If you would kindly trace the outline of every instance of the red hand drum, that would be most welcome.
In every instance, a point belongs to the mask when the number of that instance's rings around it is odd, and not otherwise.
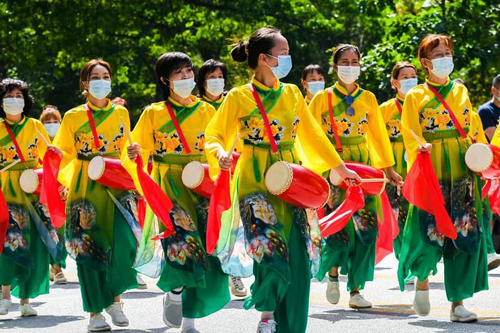
[[[465,155],[465,161],[469,169],[479,174],[484,178],[489,179],[495,179],[500,178],[500,148],[493,145],[480,143],[476,143],[471,145],[467,151]]]
[[[362,163],[352,162],[346,162],[345,164],[347,168],[351,170],[356,172],[362,179],[361,187],[365,195],[380,195],[384,191],[387,180],[383,171],[374,168],[368,165]],[[343,189],[347,189],[348,187],[346,183],[345,183],[334,169],[331,169],[329,178],[331,183],[335,186],[337,186]]]
[[[132,190],[136,189],[133,179],[121,164],[119,159],[96,156],[90,162],[88,166],[88,174],[89,178],[107,187],[119,190]]]
[[[41,188],[43,176],[43,167],[38,169],[28,169],[22,172],[19,180],[21,189],[26,193],[39,195]]]
[[[215,186],[213,181],[209,178],[209,168],[208,164],[203,164],[197,161],[192,161],[186,165],[183,169],[181,177],[183,184],[194,192],[206,198],[210,198]]]
[[[328,199],[330,189],[328,183],[324,178],[305,168],[299,165],[289,163],[282,161],[278,161],[269,168],[265,176],[265,183],[267,188],[270,193],[290,204],[298,207],[312,209],[318,209],[324,206]]]

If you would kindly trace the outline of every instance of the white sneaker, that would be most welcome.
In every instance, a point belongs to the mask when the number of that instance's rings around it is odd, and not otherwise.
[[[247,294],[247,290],[244,285],[240,277],[233,276],[229,276],[229,284],[231,291],[232,294],[237,297],[245,297]]]
[[[414,299],[413,304],[413,308],[418,315],[421,316],[425,316],[429,315],[430,311],[429,290],[422,291],[420,290],[416,290]]]
[[[32,316],[36,316],[38,315],[37,311],[34,310],[30,304],[22,304],[24,305],[20,305],[20,308],[21,316],[27,317]]]
[[[62,285],[67,284],[67,278],[64,276],[63,272],[58,272],[54,277],[54,284],[57,285]]]
[[[188,327],[184,329],[182,329],[181,333],[202,333],[199,331],[194,327]]]
[[[461,305],[456,307],[454,312],[450,310],[450,320],[453,322],[460,322],[462,323],[473,322],[477,321],[477,315],[465,309],[465,307]]]
[[[349,303],[349,307],[352,308],[357,309],[372,308],[372,303],[364,299],[364,298],[361,294],[357,293],[350,297]]]
[[[143,290],[147,289],[147,285],[138,274],[136,278],[138,284],[138,288],[136,289],[140,289]]]
[[[170,293],[168,292],[164,294],[163,305],[163,320],[166,325],[172,328],[177,328],[181,327],[182,321],[182,301],[175,301],[170,298]]]
[[[271,319],[267,320],[262,320],[260,321],[258,326],[257,333],[272,333],[276,332],[276,327],[277,325],[275,321]]]
[[[495,253],[492,253],[487,255],[488,265],[488,271],[492,270],[500,266],[500,255],[499,255]]]
[[[327,282],[326,297],[329,303],[334,304],[334,305],[339,303],[340,298],[339,281],[330,281],[329,277],[327,277],[328,281]]]
[[[125,315],[123,311],[123,302],[115,302],[115,303],[107,308],[106,307],[106,312],[111,316],[113,324],[120,327],[125,327],[129,325],[129,321],[127,317]]]
[[[8,314],[11,307],[11,301],[8,299],[4,299],[0,300],[0,315],[6,315]]]
[[[102,314],[98,313],[100,314],[96,314],[90,318],[88,328],[87,326],[88,331],[93,332],[109,331],[112,329],[111,328],[106,322],[105,318]]]

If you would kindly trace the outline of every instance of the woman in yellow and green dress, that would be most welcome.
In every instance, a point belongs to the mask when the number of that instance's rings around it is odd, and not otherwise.
[[[426,83],[413,88],[406,96],[402,115],[403,137],[410,168],[419,153],[429,153],[445,202],[445,207],[458,234],[456,239],[450,239],[439,233],[434,216],[410,204],[408,216],[404,231],[398,273],[401,290],[409,279],[417,277],[416,291],[413,306],[417,314],[426,316],[430,311],[428,275],[437,273],[437,263],[443,257],[445,286],[447,298],[451,302],[450,321],[467,322],[478,320],[476,315],[463,307],[463,300],[472,297],[474,293],[488,289],[487,259],[479,180],[465,165],[465,154],[471,142],[466,133],[470,131],[472,115],[472,109],[467,89],[462,85],[449,80],[449,76],[453,70],[453,43],[450,37],[442,35],[428,35],[421,41],[418,51],[419,60],[427,75]],[[418,142],[409,130],[419,137],[422,143]],[[441,103],[440,98],[449,106],[450,111]],[[457,123],[452,119],[455,115]],[[461,130],[465,138],[460,135]]]
[[[405,96],[409,90],[418,84],[416,68],[409,61],[400,61],[393,67],[391,75],[391,84],[393,89],[396,90],[396,96],[381,104],[380,107],[391,143],[395,161],[394,170],[404,178],[407,172],[407,155],[404,148],[403,139],[401,132],[401,114]],[[404,227],[408,211],[409,203],[401,193],[401,186],[395,186],[387,183],[386,188],[387,194],[395,215],[398,219],[399,233],[397,237],[393,242],[396,258],[399,258]]]
[[[324,70],[320,65],[314,64],[310,64],[303,69],[301,76],[301,83],[305,93],[305,100],[307,105],[309,105],[313,97],[320,91],[324,90],[325,86],[326,74]]]
[[[199,68],[196,84],[202,101],[206,102],[213,106],[217,111],[225,98],[225,91],[224,89],[227,82],[227,69],[224,63],[213,59],[209,59]]]
[[[14,163],[19,162],[9,169],[0,173],[0,187],[7,204],[9,214],[9,218],[6,235],[0,235],[0,240],[3,251],[0,255],[0,285],[2,285],[2,297],[0,301],[0,315],[5,315],[9,312],[11,305],[11,293],[20,299],[20,311],[22,316],[36,316],[37,313],[29,303],[29,299],[49,293],[49,255],[56,257],[61,256],[63,244],[59,242],[55,228],[51,224],[50,218],[45,206],[40,203],[38,195],[25,193],[21,188],[20,183],[21,174],[28,169],[40,168],[47,148],[41,135],[48,141],[49,137],[43,125],[37,120],[28,117],[33,105],[33,100],[29,93],[28,85],[21,80],[5,79],[0,84],[0,170]]]
[[[311,277],[310,268],[310,256],[315,257],[319,254],[319,230],[315,230],[312,241],[305,210],[291,205],[270,194],[265,185],[264,176],[271,165],[280,160],[298,164],[302,162],[304,166],[318,173],[334,168],[345,178],[358,179],[357,174],[346,168],[309,112],[299,87],[278,81],[287,75],[291,68],[288,42],[277,29],[269,27],[256,30],[246,43],[240,42],[232,51],[232,58],[239,62],[248,61],[248,66],[256,72],[250,84],[232,89],[206,129],[206,146],[211,175],[214,180],[220,170],[231,169],[232,156],[228,151],[239,132],[244,143],[244,147],[234,173],[231,192],[232,209],[222,214],[220,236],[216,251],[224,266],[236,265],[237,257],[231,257],[240,226],[240,215],[245,234],[247,251],[254,261],[253,272],[256,280],[251,287],[251,296],[245,300],[244,307],[249,310],[253,306],[262,313],[258,329],[260,333],[282,332],[305,332],[307,327],[309,290]],[[268,116],[273,137],[279,152],[273,155],[264,123],[252,91],[257,93]],[[299,139],[303,149],[296,149]],[[307,151],[307,158],[298,154]]]
[[[112,75],[110,65],[101,59],[93,59],[84,65],[80,74],[80,86],[86,99],[86,103],[67,111],[50,149],[59,153],[62,157],[59,173],[68,172],[71,176],[68,186],[69,191],[66,204],[66,247],[70,256],[76,260],[84,311],[90,312],[88,331],[110,330],[101,312],[105,309],[112,319],[114,325],[124,327],[130,324],[124,313],[120,295],[125,291],[137,287],[136,273],[133,268],[138,240],[141,232],[137,222],[137,206],[132,191],[120,190],[105,186],[89,178],[88,171],[90,161],[97,156],[119,159],[125,142],[124,132],[129,126],[129,113],[125,108],[111,103],[107,96],[110,92]]]
[[[124,156],[124,164],[138,184],[138,180],[134,164],[129,160],[135,160],[138,153],[142,153],[143,161],[153,152],[153,167],[152,176],[172,201],[174,205],[170,215],[175,228],[174,234],[161,240],[166,262],[157,285],[165,292],[163,319],[166,325],[173,327],[181,327],[182,333],[195,333],[195,319],[207,316],[223,308],[230,300],[227,275],[222,272],[219,259],[213,256],[208,256],[205,251],[206,234],[209,200],[193,192],[183,184],[182,177],[183,168],[192,161],[206,162],[205,151],[205,128],[215,113],[215,108],[191,94],[195,86],[193,64],[186,54],[178,52],[170,52],[162,55],[156,62],[156,73],[158,84],[163,92],[165,100],[151,105],[144,110],[132,134],[133,145],[129,147],[128,157]],[[139,258],[152,259],[145,253],[154,248],[150,237],[154,236],[154,221],[149,213],[150,218],[146,220],[144,225]],[[147,259],[137,265],[147,264]]]
[[[324,90],[316,95],[309,106],[311,112],[326,133],[332,145],[337,148],[344,161],[358,162],[370,165],[378,169],[383,169],[392,184],[398,185],[402,178],[393,170],[394,158],[384,121],[374,94],[361,88],[356,82],[360,74],[360,53],[357,47],[349,44],[340,44],[333,53],[333,68],[339,79],[331,88]],[[368,308],[373,305],[358,292],[364,288],[365,282],[373,280],[375,260],[376,242],[378,235],[378,216],[382,214],[379,196],[370,196],[366,195],[364,208],[355,213],[344,229],[324,239],[321,264],[317,277],[321,281],[328,272],[326,296],[330,303],[337,304],[340,298],[338,275],[338,268],[342,267],[341,274],[348,274],[347,288],[350,292],[349,306],[353,308]],[[345,191],[332,185],[332,197],[325,209],[327,214],[341,204],[345,197]]]

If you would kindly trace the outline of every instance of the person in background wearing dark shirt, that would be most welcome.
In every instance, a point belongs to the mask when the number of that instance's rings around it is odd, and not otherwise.
[[[491,91],[493,96],[492,100],[484,104],[479,107],[478,111],[483,125],[484,131],[489,141],[493,138],[494,133],[499,121],[500,115],[500,75],[497,75],[494,79],[492,83]]]

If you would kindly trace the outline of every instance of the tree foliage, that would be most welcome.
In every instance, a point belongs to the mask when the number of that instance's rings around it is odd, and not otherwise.
[[[390,71],[396,61],[409,59],[417,65],[416,53],[419,42],[428,33],[445,33],[451,35],[455,43],[455,71],[452,77],[461,77],[469,84],[473,102],[476,106],[490,98],[489,87],[493,76],[500,72],[500,39],[498,33],[500,26],[500,7],[497,0],[398,0],[269,0],[265,1],[237,0],[192,0],[188,1],[168,0],[133,1],[129,0],[27,0],[23,1],[5,0],[0,3],[0,77],[18,77],[30,83],[38,111],[46,104],[54,104],[64,111],[82,102],[78,87],[79,70],[86,61],[100,56],[111,63],[114,71],[113,94],[126,98],[133,109],[134,121],[139,115],[142,107],[160,98],[155,85],[154,63],[162,53],[175,50],[187,53],[198,68],[208,58],[220,59],[227,64],[230,76],[229,87],[248,82],[250,72],[245,64],[236,63],[230,59],[231,44],[247,38],[255,29],[267,25],[277,26],[289,41],[294,65],[292,72],[284,81],[299,83],[302,68],[310,63],[318,63],[326,68],[330,67],[331,50],[338,43],[346,42],[358,45],[363,53],[363,72],[360,82],[363,87],[374,92],[381,103],[392,95],[389,82]],[[329,76],[328,80],[331,84],[335,78]]]

